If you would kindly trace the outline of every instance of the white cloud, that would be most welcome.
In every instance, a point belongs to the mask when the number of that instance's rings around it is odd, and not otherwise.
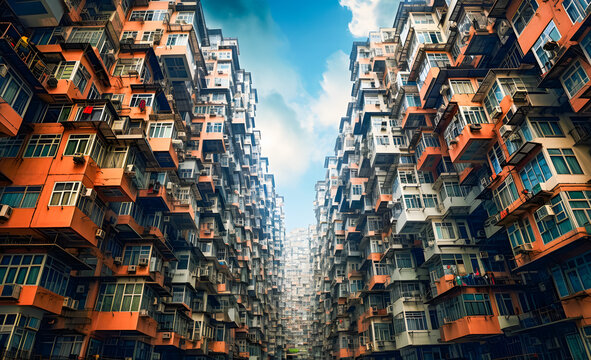
[[[376,30],[380,27],[391,27],[393,22],[398,0],[340,0],[339,4],[344,7],[348,8],[352,14],[352,21],[348,24],[349,30],[354,37],[367,37],[369,31]]]
[[[257,119],[257,127],[262,130],[262,140],[263,152],[269,157],[271,170],[275,173],[282,184],[292,184],[298,182],[300,178],[308,169],[312,162],[322,160],[330,151],[334,144],[335,131],[339,123],[341,117],[345,115],[347,104],[350,99],[351,84],[348,78],[348,58],[341,50],[328,57],[320,85],[322,90],[315,97],[307,93],[301,93],[297,97],[287,96],[274,91],[270,94],[261,97],[258,108]]]

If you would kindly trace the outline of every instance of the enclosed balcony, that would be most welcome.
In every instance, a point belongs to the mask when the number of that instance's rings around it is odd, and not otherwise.
[[[495,125],[488,122],[484,110],[480,107],[461,107],[461,115],[457,114],[444,131],[444,137],[447,144],[452,162],[484,162],[486,159],[486,154],[489,147],[493,140],[497,138],[494,131]]]
[[[425,133],[423,132],[415,148],[415,155],[417,159],[417,169],[423,171],[432,171],[442,157],[442,149],[438,138],[435,134],[431,133]]]

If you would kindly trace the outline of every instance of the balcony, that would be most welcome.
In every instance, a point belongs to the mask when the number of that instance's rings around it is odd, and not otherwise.
[[[92,330],[97,331],[112,331],[116,332],[123,331],[127,331],[146,335],[153,338],[158,337],[156,332],[158,325],[157,321],[153,318],[140,312],[97,312],[92,313]]]
[[[39,286],[29,285],[6,284],[1,286],[0,287],[0,306],[32,306],[57,315],[61,314],[64,297]]]
[[[172,211],[173,207],[172,203],[173,199],[168,194],[169,191],[165,185],[161,185],[157,182],[152,182],[147,189],[143,189],[138,192],[137,199],[138,203],[144,207],[152,209],[155,211],[165,211],[167,212]],[[167,183],[172,185],[172,182]]]
[[[442,341],[448,342],[453,341],[468,341],[481,338],[484,336],[497,335],[504,334],[500,327],[497,317],[484,315],[485,316],[467,316],[451,322],[444,323],[440,329]]]
[[[566,316],[565,311],[561,303],[555,303],[551,305],[518,315],[520,325],[521,329],[528,329],[537,328],[565,321],[571,320]]]
[[[439,330],[413,330],[409,331],[404,331],[394,335],[395,342],[397,350],[405,348],[411,346],[422,346],[437,345],[439,344],[440,332]]]
[[[432,171],[439,162],[442,157],[443,152],[440,144],[438,138],[431,133],[422,133],[419,141],[415,148],[415,154],[417,158],[417,170],[424,171]]]
[[[135,201],[137,194],[137,189],[132,183],[132,174],[125,169],[121,168],[102,168],[97,174],[94,185],[97,192],[101,194],[104,199],[110,202],[131,202]]]
[[[48,93],[43,85],[49,77],[50,72],[46,64],[46,60],[43,54],[32,44],[25,40],[12,24],[8,23],[0,23],[0,50],[4,59],[16,70],[33,89],[35,92],[44,94]]]
[[[486,154],[489,146],[494,139],[496,139],[496,135],[494,130],[495,124],[485,123],[483,124],[469,124],[464,126],[461,130],[458,136],[449,140],[449,154],[452,162],[484,162],[486,159]]]

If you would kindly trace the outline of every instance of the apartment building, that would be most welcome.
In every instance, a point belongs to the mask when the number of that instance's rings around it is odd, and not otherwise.
[[[312,249],[315,295],[312,354],[315,359],[341,358],[446,359],[591,359],[589,288],[587,281],[590,231],[591,168],[589,110],[589,75],[591,68],[588,3],[572,1],[546,2],[533,0],[451,1],[403,1],[393,16],[393,27],[372,32],[366,41],[353,43],[350,60],[353,99],[341,120],[333,154],[325,158],[326,177],[316,185],[315,211],[318,241]]]
[[[240,66],[238,39],[224,37],[220,29],[207,29],[200,1],[3,1],[0,12],[0,210],[0,359],[247,359],[283,358],[284,334],[280,313],[280,294],[283,284],[282,255],[285,238],[283,199],[276,191],[274,178],[261,151],[261,135],[254,127],[257,97],[251,74]]]
[[[287,353],[289,356],[289,349],[294,349],[290,352],[299,358],[305,358],[309,353],[311,339],[310,325],[312,321],[312,270],[310,260],[310,245],[316,233],[314,226],[291,230],[287,235],[284,245],[284,268],[285,284],[282,296],[282,309],[281,313],[284,318],[283,325],[286,329],[285,333]]]

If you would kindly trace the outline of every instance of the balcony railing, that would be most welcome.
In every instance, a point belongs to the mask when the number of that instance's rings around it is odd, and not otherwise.
[[[8,44],[28,69],[32,75],[39,83],[43,83],[49,76],[50,72],[43,58],[43,54],[37,50],[37,49],[33,44],[29,43],[28,39],[20,34],[12,24],[8,23],[0,23],[0,39],[3,40],[2,47]],[[9,57],[10,57],[10,54],[4,54]]]
[[[574,139],[575,145],[583,144],[587,144],[591,142],[591,126],[587,125],[583,125],[582,124],[578,125],[574,125],[576,126],[569,132],[570,136]]]
[[[563,308],[560,303],[554,303],[552,305],[534,310],[529,312],[518,315],[520,322],[522,328],[529,328],[546,325],[562,320],[567,319]]]

